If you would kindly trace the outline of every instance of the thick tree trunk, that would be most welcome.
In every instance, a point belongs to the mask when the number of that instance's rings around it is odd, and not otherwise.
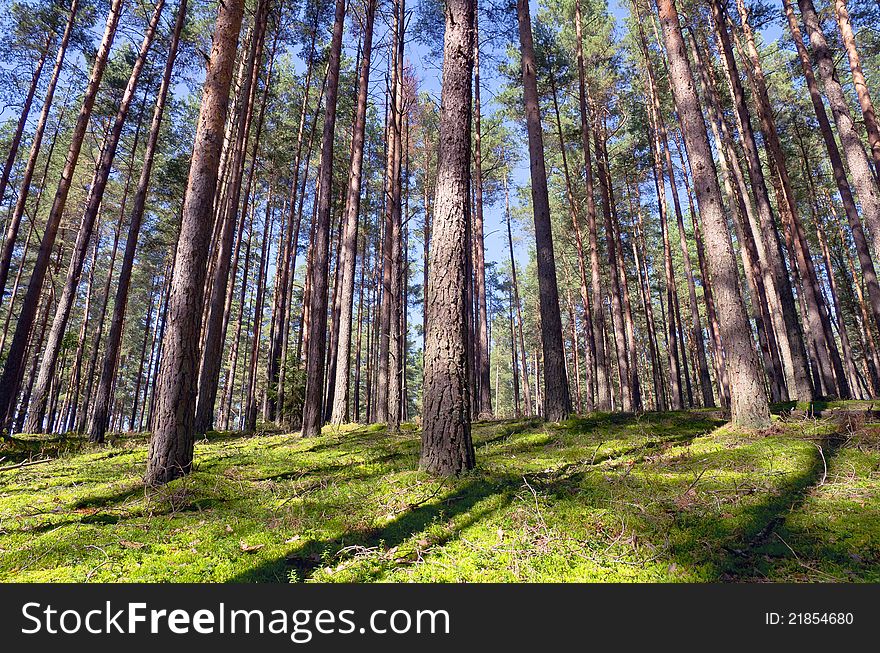
[[[723,211],[720,189],[704,122],[686,52],[677,10],[673,0],[657,0],[658,8],[669,60],[670,82],[693,172],[698,203],[704,226],[704,234],[709,252],[710,273],[715,284],[723,339],[725,343],[731,390],[731,415],[733,423],[741,427],[758,429],[770,427],[769,407],[739,285],[738,272],[733,248]]]
[[[229,0],[219,8],[210,58],[208,64],[176,254],[168,304],[168,318],[163,340],[163,364],[157,379],[154,413],[154,434],[150,444],[146,481],[148,485],[163,484],[191,471],[195,436],[193,425],[199,361],[199,333],[204,301],[204,290],[213,203],[217,185],[218,169],[228,106],[230,85],[244,7],[244,0]]]
[[[51,210],[47,219],[42,240],[34,265],[20,314],[0,380],[0,427],[7,427],[12,417],[15,401],[18,396],[24,368],[27,345],[39,303],[39,299],[49,262],[64,210],[100,83],[104,72],[122,8],[122,0],[112,0],[100,46],[96,54],[88,84],[76,123],[71,134],[71,141]]]
[[[430,473],[443,476],[458,474],[473,468],[476,462],[471,435],[470,365],[467,346],[466,265],[468,243],[467,230],[470,171],[474,1],[470,0],[447,0],[445,7],[446,20],[438,157],[439,162],[431,234],[429,277],[426,300],[428,330],[425,349],[420,467]]]
[[[268,13],[268,0],[261,0],[258,7],[247,58],[247,71],[239,98],[238,113],[235,122],[235,135],[231,165],[231,177],[225,204],[219,204],[218,220],[222,221],[214,272],[203,329],[205,333],[199,371],[198,394],[194,425],[195,433],[202,434],[213,427],[215,405],[224,340],[227,299],[231,266],[233,261],[233,245],[239,216],[243,219],[248,210],[241,210],[242,184],[259,74],[262,62],[262,53]],[[248,198],[247,189],[243,197]]]
[[[541,336],[544,359],[544,418],[555,422],[566,419],[571,410],[568,380],[566,374],[558,291],[544,153],[543,138],[537,87],[535,60],[528,0],[517,0],[517,12],[521,49],[524,102],[529,144],[532,201],[534,213],[541,323]]]

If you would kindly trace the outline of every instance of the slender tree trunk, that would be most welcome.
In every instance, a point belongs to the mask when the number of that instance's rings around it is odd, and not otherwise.
[[[88,427],[89,439],[93,442],[103,442],[109,419],[109,410],[114,373],[118,360],[122,334],[122,327],[126,312],[135,255],[144,214],[156,149],[160,132],[163,114],[182,30],[186,18],[187,0],[181,0],[178,10],[159,90],[156,99],[141,170],[130,218],[125,250],[120,270],[110,327],[96,396]],[[136,408],[138,395],[136,391],[134,404]]]
[[[733,248],[723,211],[720,189],[704,122],[686,52],[677,10],[673,0],[657,0],[658,8],[669,60],[670,82],[693,172],[698,204],[703,221],[706,241],[709,251],[710,274],[715,282],[723,341],[725,342],[731,389],[731,417],[735,425],[757,429],[770,427],[769,407],[739,285],[738,272]]]
[[[358,239],[358,220],[360,212],[360,200],[364,151],[367,106],[374,20],[376,9],[376,0],[366,0],[362,54],[355,119],[352,137],[352,153],[345,207],[345,220],[340,258],[337,264],[342,271],[341,280],[340,307],[334,399],[331,422],[337,426],[348,419],[353,299],[356,264],[356,251]]]
[[[121,13],[122,0],[112,0],[100,46],[96,54],[89,81],[78,117],[71,135],[70,145],[52,207],[47,219],[42,240],[34,265],[20,314],[0,380],[0,426],[6,427],[12,418],[15,401],[18,396],[25,362],[25,355],[50,257],[55,241],[92,111]]]
[[[555,76],[551,73],[551,85],[556,129],[562,156],[563,169],[566,186],[566,192],[574,233],[578,259],[579,285],[581,300],[585,308],[586,330],[587,342],[585,366],[587,373],[585,381],[588,413],[594,409],[593,398],[593,369],[595,364],[594,359],[592,332],[592,320],[587,281],[586,265],[583,248],[583,239],[580,227],[580,220],[572,184],[561,121],[555,80]],[[578,411],[581,412],[580,402],[581,392],[578,387]],[[510,259],[513,265],[512,254]]]
[[[340,61],[345,11],[345,0],[337,0],[329,58],[327,86],[325,92],[325,110],[316,222],[312,264],[307,271],[312,287],[309,307],[310,311],[310,326],[306,362],[306,387],[303,414],[302,437],[319,436],[324,412],[323,407],[329,264],[328,255],[331,208],[333,154],[333,135],[335,130]]]
[[[790,250],[799,273],[805,309],[803,317],[808,324],[820,362],[827,372],[823,381],[831,390],[843,398],[847,398],[850,390],[833,333],[827,304],[822,293],[789,176],[787,164],[778,135],[761,63],[743,0],[738,0],[738,6],[749,59],[751,66],[745,66],[747,75],[751,83],[755,104],[757,108],[769,162],[776,189],[776,198],[788,238],[792,243]]]
[[[776,335],[783,364],[785,369],[789,394],[800,401],[810,401],[814,397],[802,331],[799,323],[790,281],[785,265],[782,246],[770,204],[769,197],[742,85],[739,78],[727,29],[717,0],[713,0],[712,5],[716,35],[721,53],[721,59],[735,106],[735,113],[753,190],[760,225],[760,229],[753,229],[756,241],[766,237],[763,257],[759,251],[762,261],[770,270],[770,286],[779,298],[781,325],[777,322]]]
[[[476,307],[476,363],[479,391],[477,416],[481,419],[490,418],[493,412],[491,400],[489,346],[486,288],[483,202],[483,174],[482,167],[480,61],[479,57],[480,45],[480,33],[478,24],[479,2],[475,0],[474,21],[474,109],[473,114],[474,164],[473,188],[475,200],[475,208],[473,225],[474,255],[474,284]]]
[[[505,220],[507,228],[508,242],[511,267],[513,300],[516,310],[517,337],[520,350],[520,360],[522,365],[523,391],[524,395],[525,415],[530,418],[532,414],[532,400],[528,369],[528,358],[526,354],[521,305],[512,237],[512,232],[509,199],[508,179],[505,174],[504,179],[505,209]]]
[[[202,313],[212,210],[229,98],[230,85],[244,7],[244,0],[230,0],[220,6],[206,76],[176,254],[168,304],[167,328],[163,338],[163,364],[156,382],[156,395],[154,413],[154,434],[150,444],[146,481],[148,485],[163,484],[191,471],[194,449],[194,434],[193,424],[199,362],[199,333]]]
[[[517,0],[517,12],[522,60],[522,72],[526,120],[528,128],[532,199],[534,212],[541,322],[541,336],[544,359],[544,415],[547,420],[557,422],[565,419],[571,411],[571,405],[568,380],[565,373],[565,363],[557,282],[544,155],[543,139],[537,85],[531,22],[527,0]]]
[[[855,127],[845,93],[837,77],[832,54],[827,42],[814,6],[812,0],[798,0],[825,93],[831,109],[856,192],[871,239],[875,263],[880,259],[880,193],[860,138]],[[791,13],[790,0],[785,0],[787,13]],[[793,15],[789,17],[790,26],[793,21]]]
[[[111,172],[119,142],[135,92],[138,81],[154,38],[157,25],[164,7],[164,0],[159,0],[148,25],[118,108],[112,129],[104,143],[79,230],[63,288],[42,357],[39,373],[33,393],[26,427],[36,433],[44,416],[49,387],[79,283],[96,219]],[[133,152],[136,148],[141,121],[139,114]]]
[[[596,372],[596,384],[597,396],[595,407],[601,411],[610,411],[610,384],[604,345],[604,318],[597,229],[597,214],[595,202],[591,147],[591,119],[587,99],[580,0],[575,1],[575,17],[577,41],[576,45],[579,85],[579,106],[584,167],[585,190],[590,246],[591,278],[592,298],[584,302],[589,315],[587,322],[587,340]],[[592,394],[591,386],[588,390],[588,395]]]
[[[266,212],[263,229],[261,250],[259,259],[256,295],[254,302],[253,323],[250,357],[250,363],[247,382],[248,392],[245,410],[245,418],[244,431],[253,433],[256,429],[257,412],[256,386],[256,372],[258,365],[262,320],[263,303],[265,294],[265,281],[268,263],[268,244],[272,239],[272,217],[271,200],[271,188],[266,201]]]

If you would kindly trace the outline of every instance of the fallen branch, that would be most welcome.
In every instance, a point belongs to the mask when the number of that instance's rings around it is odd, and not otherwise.
[[[55,459],[47,458],[46,459],[42,459],[30,461],[25,461],[21,463],[16,464],[3,467],[0,467],[0,472],[31,466],[48,462],[49,462]]]

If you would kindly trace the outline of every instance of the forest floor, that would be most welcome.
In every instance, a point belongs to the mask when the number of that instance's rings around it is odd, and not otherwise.
[[[552,425],[530,420],[479,422],[473,426],[478,468],[461,478],[441,481],[416,470],[420,437],[414,424],[391,436],[380,427],[348,426],[307,441],[291,434],[212,433],[196,445],[196,472],[157,490],[145,491],[141,481],[146,462],[146,435],[124,435],[101,447],[70,437],[22,436],[0,448],[0,581],[294,581],[633,581],[694,582],[717,581],[880,581],[880,428],[870,406],[846,403],[785,412],[765,434],[736,433],[710,410],[636,415],[600,414]],[[11,464],[52,459],[11,470]]]

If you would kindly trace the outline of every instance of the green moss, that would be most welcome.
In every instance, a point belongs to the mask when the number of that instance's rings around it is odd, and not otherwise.
[[[377,426],[326,427],[318,439],[266,432],[253,436],[213,432],[197,444],[195,473],[157,490],[146,491],[140,482],[146,462],[146,435],[117,438],[108,446],[92,446],[77,438],[29,436],[0,447],[3,464],[42,457],[53,461],[0,473],[0,581],[640,581],[693,582],[748,579],[877,581],[880,577],[880,427],[864,426],[839,438],[840,426],[829,420],[784,418],[765,434],[739,433],[705,410],[643,415],[597,414],[556,425],[533,420],[481,421],[473,427],[479,467],[460,479],[434,479],[417,470],[420,437],[416,424],[406,424],[394,435]]]

